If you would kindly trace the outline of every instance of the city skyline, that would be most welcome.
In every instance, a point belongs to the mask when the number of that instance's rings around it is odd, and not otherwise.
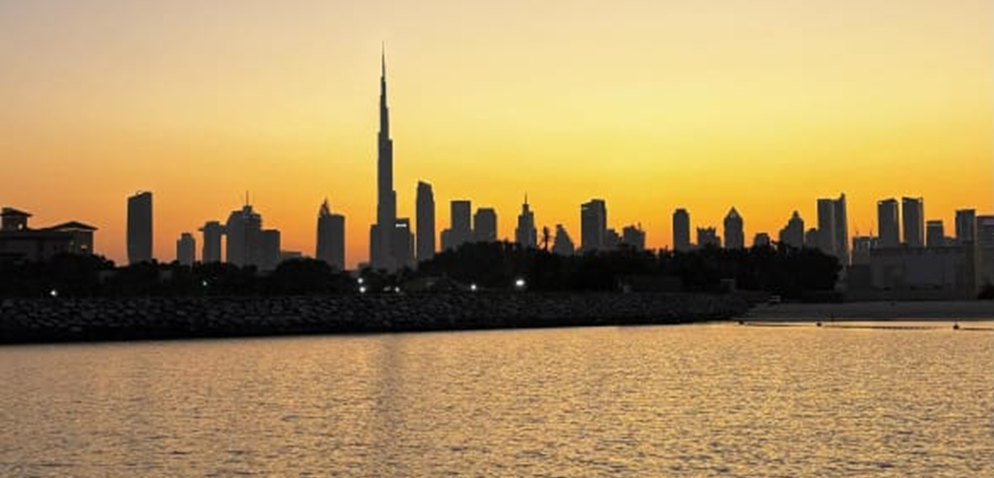
[[[41,224],[76,218],[99,227],[95,251],[126,264],[124,197],[138,189],[155,193],[154,257],[172,260],[177,237],[236,207],[247,188],[288,250],[314,251],[313,206],[328,196],[348,219],[346,261],[349,268],[368,259],[369,225],[375,223],[375,103],[374,58],[383,37],[392,53],[392,134],[398,141],[394,179],[398,216],[414,218],[417,180],[433,184],[440,233],[450,200],[462,197],[497,210],[499,238],[512,240],[522,193],[531,196],[537,229],[563,224],[577,242],[581,236],[578,205],[592,197],[605,198],[611,209],[610,227],[642,223],[648,248],[672,247],[671,213],[680,206],[692,212],[692,227],[717,226],[732,205],[746,218],[746,237],[762,231],[774,236],[795,208],[810,225],[816,223],[815,199],[846,193],[850,236],[876,234],[876,201],[886,198],[925,197],[925,220],[942,219],[948,235],[957,209],[991,210],[991,80],[989,43],[991,5],[966,1],[954,8],[902,1],[899,10],[841,1],[832,11],[853,13],[847,43],[866,46],[851,58],[827,64],[841,53],[853,53],[836,33],[817,28],[833,24],[812,6],[772,11],[764,0],[748,13],[757,24],[776,24],[802,47],[796,51],[781,39],[768,54],[746,25],[703,46],[711,56],[706,66],[685,55],[684,40],[717,33],[736,12],[713,13],[698,22],[699,35],[682,28],[658,38],[643,27],[630,36],[596,18],[602,6],[579,5],[554,29],[561,34],[530,45],[535,52],[513,57],[524,46],[498,45],[504,36],[489,37],[475,48],[430,45],[397,21],[316,49],[303,39],[316,38],[329,14],[303,18],[314,6],[283,9],[307,38],[286,33],[280,44],[254,55],[218,62],[216,70],[197,68],[225,56],[248,33],[236,31],[228,39],[205,36],[220,18],[208,15],[189,38],[202,52],[178,47],[154,66],[129,57],[164,40],[175,40],[186,17],[165,15],[167,27],[150,33],[136,27],[164,13],[200,7],[157,6],[136,15],[133,29],[97,28],[127,6],[113,4],[102,14],[81,2],[47,17],[30,5],[0,6],[0,29],[13,45],[41,45],[29,56],[0,50],[1,63],[11,65],[0,121],[8,135],[0,144],[8,174],[0,179],[1,203],[33,212]],[[596,57],[610,66],[597,75],[579,61],[594,45],[573,45],[580,25],[609,29],[616,37]],[[231,91],[218,82],[248,65],[284,73],[242,77]],[[694,15],[694,7],[665,2],[642,12]],[[259,20],[261,11],[240,11],[233,18],[236,28]],[[70,27],[93,19],[86,39]],[[64,53],[78,39],[78,59],[68,60]],[[513,72],[496,83],[481,72]],[[190,100],[216,97],[205,110]],[[872,31],[886,20],[890,38]],[[552,8],[542,6],[536,17],[550,19]],[[634,14],[616,22],[640,26]],[[17,27],[30,19],[36,31]],[[315,69],[331,60],[334,70]],[[747,69],[737,55],[757,65]],[[539,20],[516,20],[518,27]]]

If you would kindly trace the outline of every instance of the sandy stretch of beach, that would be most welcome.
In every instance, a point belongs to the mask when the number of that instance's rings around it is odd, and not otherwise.
[[[920,321],[974,321],[985,320],[994,321],[994,301],[917,301],[915,302],[864,302],[808,304],[798,303],[788,303],[772,305],[759,305],[752,308],[743,319],[753,321],[817,321],[830,320],[843,321],[874,320],[903,321],[907,320]]]

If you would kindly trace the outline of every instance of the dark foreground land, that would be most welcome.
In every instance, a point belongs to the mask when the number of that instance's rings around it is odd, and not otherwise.
[[[276,297],[131,298],[125,299],[9,299],[0,303],[0,343],[62,342],[320,334],[366,333],[579,326],[673,324],[729,319],[740,316],[748,310],[745,302],[733,296],[699,294],[619,293],[532,293],[466,293],[411,295],[347,295]]]

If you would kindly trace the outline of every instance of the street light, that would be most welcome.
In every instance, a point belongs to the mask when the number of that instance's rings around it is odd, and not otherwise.
[[[515,282],[514,284],[516,289],[520,290],[524,289],[526,285],[526,281],[522,278],[518,278]]]

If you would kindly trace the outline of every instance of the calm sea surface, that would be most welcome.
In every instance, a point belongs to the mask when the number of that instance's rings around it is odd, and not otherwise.
[[[951,324],[929,323],[927,330],[852,329],[721,325],[570,329],[116,344],[0,347],[0,477],[401,476],[530,476],[553,477],[685,476],[796,477],[994,477],[994,331],[953,331]],[[993,323],[969,323],[970,327],[994,327]]]

